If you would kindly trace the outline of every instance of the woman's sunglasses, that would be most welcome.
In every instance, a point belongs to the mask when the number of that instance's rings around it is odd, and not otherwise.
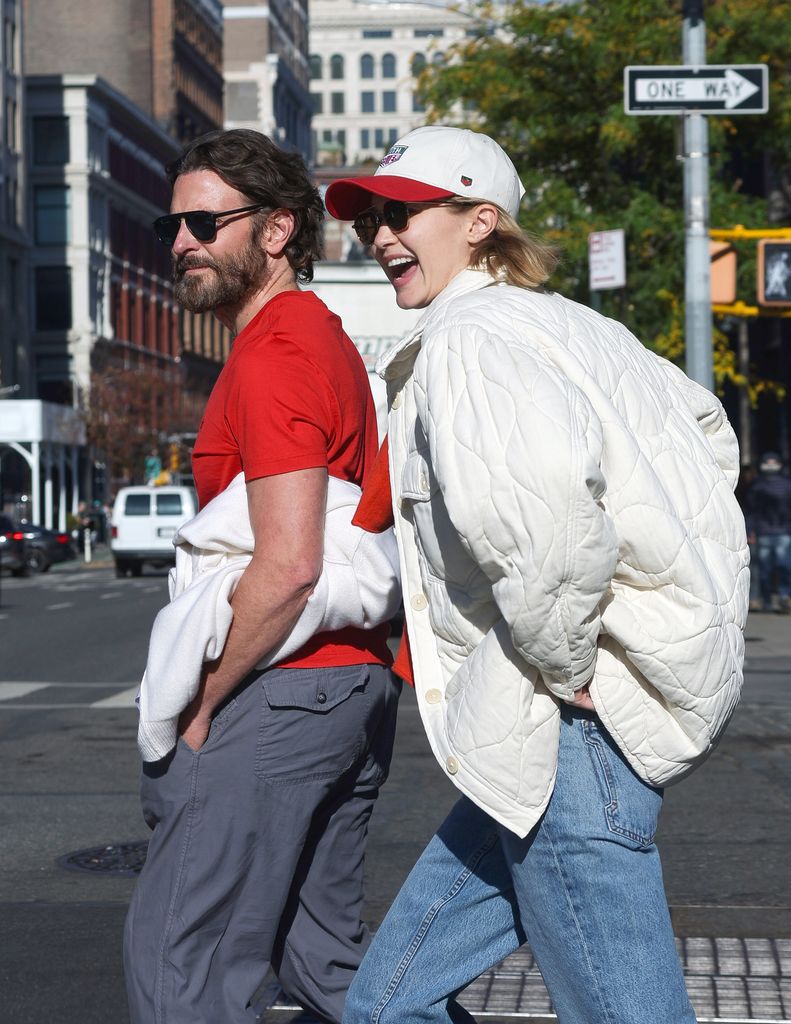
[[[153,224],[154,231],[161,242],[171,248],[174,244],[179,231],[182,219],[185,221],[187,228],[196,240],[206,243],[213,241],[216,236],[218,227],[217,222],[218,218],[263,209],[265,204],[257,204],[219,212],[201,211],[190,211],[165,215],[156,219]]]
[[[445,205],[446,201],[440,200],[421,204],[415,203],[408,205],[404,202],[399,200],[387,200],[383,205],[382,213],[373,208],[361,212],[353,222],[352,226],[363,246],[371,246],[382,223],[394,232],[400,232],[407,228],[411,215],[431,206]]]

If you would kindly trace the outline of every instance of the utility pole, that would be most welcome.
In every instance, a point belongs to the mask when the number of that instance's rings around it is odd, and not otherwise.
[[[709,240],[709,167],[707,118],[703,113],[690,112],[683,114],[684,163],[685,271],[685,317],[686,371],[689,377],[709,389],[714,390]],[[700,67],[706,64],[705,22],[703,14],[704,0],[683,0],[683,64]]]

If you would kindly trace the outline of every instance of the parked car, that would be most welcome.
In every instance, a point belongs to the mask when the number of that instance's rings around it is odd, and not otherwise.
[[[110,544],[118,577],[141,575],[144,564],[160,567],[176,564],[173,539],[179,527],[197,513],[197,498],[192,488],[181,486],[132,486],[123,488],[119,491],[113,506]]]
[[[17,531],[24,534],[26,552],[25,557],[27,568],[33,572],[47,572],[52,564],[74,559],[77,555],[71,537],[68,533],[55,531],[35,524],[21,523],[16,527]]]
[[[11,519],[6,514],[0,514],[0,570],[7,569],[15,576],[23,576],[28,573],[25,557],[26,548],[24,534],[15,527]]]

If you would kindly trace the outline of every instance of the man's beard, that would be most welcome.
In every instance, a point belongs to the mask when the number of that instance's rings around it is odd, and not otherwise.
[[[221,307],[238,307],[264,280],[267,267],[267,255],[253,236],[242,251],[217,258],[193,253],[185,253],[173,259],[174,294],[177,301],[188,310],[194,313],[203,313]],[[209,268],[207,273],[187,275],[186,271],[194,267]]]

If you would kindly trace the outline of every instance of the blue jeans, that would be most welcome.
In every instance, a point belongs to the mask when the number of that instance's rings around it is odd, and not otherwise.
[[[757,539],[757,561],[762,601],[765,609],[770,609],[776,574],[777,592],[781,599],[791,598],[791,533],[773,535],[759,535]]]
[[[563,708],[557,781],[548,809],[527,838],[521,839],[502,827],[467,799],[462,797],[428,845],[392,905],[349,990],[343,1024],[463,1024],[474,1020],[455,998],[467,984],[529,940],[561,1024],[694,1024],[695,1016],[687,996],[668,911],[658,853],[653,840],[663,794],[643,783],[629,768],[594,714]]]

